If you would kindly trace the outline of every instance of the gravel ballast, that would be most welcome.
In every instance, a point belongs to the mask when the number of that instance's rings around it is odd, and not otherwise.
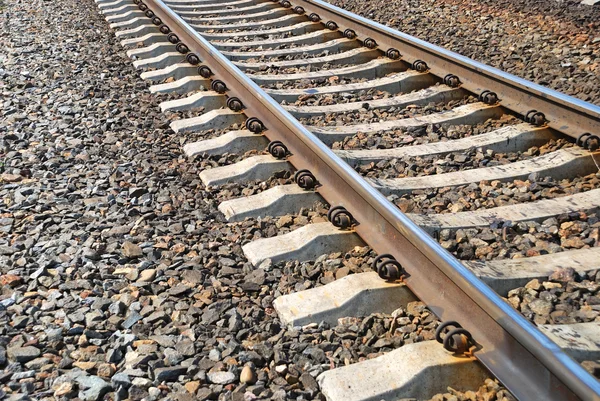
[[[436,0],[403,1],[399,0],[328,0],[332,4],[429,42],[534,82],[596,104],[600,104],[600,7],[582,5],[579,0],[553,1],[527,0],[486,0],[482,1]]]
[[[343,319],[334,328],[324,324],[286,329],[271,306],[275,297],[329,283],[346,275],[370,270],[375,254],[367,247],[320,257],[314,262],[265,263],[255,270],[243,255],[241,246],[254,239],[279,235],[311,222],[322,221],[325,209],[303,210],[297,215],[227,224],[217,208],[220,201],[291,182],[287,175],[260,182],[206,189],[197,175],[205,169],[238,162],[238,155],[187,160],[180,149],[185,142],[219,134],[181,135],[169,130],[169,122],[190,113],[159,113],[159,97],[149,94],[149,83],[142,81],[92,1],[59,0],[55,2],[33,0],[27,3],[12,3],[0,9],[8,17],[0,29],[5,52],[0,55],[0,90],[3,96],[0,127],[0,398],[46,400],[65,399],[196,400],[310,399],[325,400],[314,379],[320,372],[375,357],[406,344],[432,339],[439,321],[418,301],[391,313]],[[496,383],[488,380],[482,388],[467,394],[452,390],[433,399],[469,399],[480,396],[498,400],[513,399]],[[576,219],[596,230],[587,238],[597,240],[597,223],[586,216]],[[465,260],[469,258],[455,234],[450,233]]]

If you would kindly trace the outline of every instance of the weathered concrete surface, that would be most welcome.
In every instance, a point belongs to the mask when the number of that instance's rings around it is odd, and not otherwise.
[[[390,283],[382,280],[376,272],[368,272],[347,276],[326,285],[282,296],[274,300],[274,306],[281,321],[289,326],[302,326],[313,322],[317,323],[326,322],[333,326],[337,324],[338,318],[353,316],[360,317],[369,315],[373,313],[392,313],[396,308],[405,307],[408,303],[416,300],[414,295],[403,283]]]
[[[266,180],[278,172],[292,169],[291,164],[285,160],[276,159],[269,155],[262,155],[248,158],[234,164],[205,170],[200,173],[200,177],[204,184],[208,186],[221,185],[230,182],[241,182],[255,180]]]
[[[319,194],[313,191],[308,191],[301,188],[295,184],[276,186],[255,195],[233,199],[221,203],[218,208],[225,216],[229,222],[240,221],[250,217],[256,218],[264,216],[281,216],[287,214],[296,214],[302,208],[310,208],[318,203],[326,203]]]
[[[463,390],[478,388],[488,376],[487,372],[474,358],[464,357],[455,357],[434,340],[419,343],[409,344],[382,356],[325,372],[318,376],[317,380],[328,401],[395,401],[401,399],[430,399],[434,394],[446,392],[447,387]]]
[[[307,225],[289,233],[274,237],[261,239],[248,243],[242,247],[243,252],[252,265],[257,265],[269,258],[273,263],[285,260],[292,260],[305,261],[312,260],[321,255],[336,252],[345,252],[356,246],[364,246],[363,242],[357,234],[352,231],[340,230],[328,222]]]

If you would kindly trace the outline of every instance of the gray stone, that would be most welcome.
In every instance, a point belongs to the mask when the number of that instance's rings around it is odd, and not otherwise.
[[[147,390],[144,388],[137,385],[134,385],[128,388],[128,399],[132,401],[141,401],[145,399],[149,394]]]
[[[217,394],[212,390],[210,388],[204,387],[198,390],[196,394],[197,399],[201,401],[210,400],[214,400],[217,398]]]
[[[196,350],[195,349],[194,343],[190,340],[188,339],[184,339],[183,341],[177,342],[175,348],[181,355],[186,356],[191,356],[195,355]]]
[[[131,198],[138,197],[139,197],[147,193],[147,190],[144,188],[137,188],[133,187],[129,189],[129,195]]]
[[[183,284],[179,284],[174,287],[173,287],[169,290],[169,294],[173,296],[179,296],[186,293],[191,288],[188,286]]]
[[[23,379],[34,377],[36,373],[35,370],[28,370],[30,371],[16,372],[12,374],[11,380],[16,381]]]
[[[61,328],[50,328],[45,331],[49,342],[50,341],[57,341],[62,340],[63,337]]]
[[[8,348],[7,352],[8,358],[12,360],[20,363],[24,363],[33,360],[41,355],[41,351],[37,348],[33,346],[26,346],[24,347],[16,347]]]
[[[29,369],[38,370],[40,369],[51,362],[49,358],[41,357],[34,359],[24,364]]]
[[[35,280],[37,279],[43,275],[47,274],[47,271],[45,267],[41,267],[38,269],[30,275],[30,279],[31,278]]]
[[[185,270],[182,274],[182,280],[192,285],[196,285],[202,283],[203,281],[203,275],[201,271],[197,270]]]
[[[150,324],[154,324],[160,321],[168,321],[170,320],[168,315],[163,311],[158,311],[151,313],[148,317],[144,318],[144,322]]]
[[[148,395],[150,400],[156,400],[159,398],[161,394],[161,390],[156,387],[150,387],[148,390]]]
[[[303,386],[305,390],[306,390],[313,392],[317,392],[319,388],[317,381],[307,372],[303,372],[299,379]]]
[[[552,303],[541,299],[533,299],[528,305],[531,310],[532,311],[537,314],[542,316],[546,316],[547,315],[552,311],[553,307]]]
[[[232,383],[236,380],[236,377],[234,373],[228,372],[216,371],[218,372],[210,372],[207,374],[208,378],[211,383],[224,385]]]
[[[119,301],[115,301],[108,306],[108,312],[113,315],[121,316],[126,310],[127,308],[126,306],[123,302]]]
[[[214,348],[209,351],[209,353],[208,357],[211,361],[218,362],[221,358],[221,354],[219,350]]]
[[[135,312],[133,312],[128,315],[126,319],[121,325],[124,329],[130,329],[135,324],[142,319],[142,317],[139,313]]]
[[[85,401],[95,401],[99,400],[107,393],[112,390],[111,385],[99,377],[95,376],[80,376],[76,378],[76,380],[80,387],[79,398]]]
[[[177,340],[175,336],[163,335],[154,335],[149,338],[157,342],[160,346],[165,347],[174,347],[177,341]]]
[[[132,384],[130,379],[128,375],[124,373],[115,373],[111,378],[111,382],[115,387],[122,386],[126,388],[128,388]]]
[[[176,365],[180,363],[184,358],[181,354],[174,349],[170,348],[168,348],[164,350],[164,352],[165,360],[168,365]]]
[[[168,367],[158,368],[154,370],[154,379],[159,382],[166,381],[175,381],[181,375],[185,374],[187,371],[187,367],[181,366],[175,366],[173,367]]]

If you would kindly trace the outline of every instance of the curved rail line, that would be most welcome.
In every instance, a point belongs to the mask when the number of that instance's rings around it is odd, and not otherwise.
[[[159,82],[170,77],[176,81],[153,86],[153,92],[200,92],[186,99],[163,103],[164,111],[206,106],[203,116],[174,122],[173,128],[180,133],[211,127],[225,127],[234,122],[245,122],[248,131],[231,132],[210,142],[214,153],[262,145],[265,137],[271,142],[272,154],[281,156],[301,173],[296,182],[323,197],[331,206],[342,206],[352,222],[352,230],[378,254],[386,254],[401,265],[404,283],[443,321],[458,321],[477,342],[472,354],[483,364],[520,400],[553,400],[600,399],[600,383],[564,351],[501,298],[484,280],[442,247],[428,232],[435,233],[444,225],[429,218],[408,217],[383,195],[414,189],[405,182],[365,179],[350,166],[364,160],[380,160],[403,156],[403,152],[334,151],[327,145],[355,133],[418,126],[428,122],[477,121],[509,112],[521,117],[526,124],[478,138],[452,144],[457,151],[479,145],[502,148],[519,136],[529,135],[527,142],[548,140],[551,131],[566,135],[594,151],[600,134],[600,108],[519,78],[317,0],[270,1],[162,0],[96,0],[126,46],[144,45],[129,52],[138,67],[159,68],[145,72],[142,76]],[[414,103],[443,100],[469,93],[479,96],[480,103],[456,108],[446,114],[420,120],[402,119],[345,127],[310,127],[295,119],[360,109],[358,104],[340,104],[328,107],[281,105],[305,95],[332,94],[371,88],[406,94],[371,103],[374,108],[402,107]],[[524,174],[547,166],[592,166],[590,151],[579,148],[557,152],[547,161],[541,157],[531,162],[522,161]],[[368,81],[320,88],[274,89],[272,83],[324,78],[364,76]],[[263,66],[274,68],[313,66],[317,71],[291,74],[260,74]],[[449,153],[453,150],[434,146],[412,149],[413,154]],[[207,152],[207,141],[187,146],[187,154]],[[502,169],[486,170],[491,180],[502,176]],[[586,199],[581,199],[582,208],[591,209]],[[284,60],[289,55],[307,55],[300,58]],[[453,177],[440,177],[441,184]],[[333,68],[319,70],[325,63]],[[427,89],[437,82],[443,86]]]

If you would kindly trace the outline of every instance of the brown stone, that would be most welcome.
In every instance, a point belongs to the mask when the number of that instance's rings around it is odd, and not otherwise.
[[[257,378],[255,371],[249,366],[244,366],[244,367],[241,372],[240,377],[240,382],[244,384],[244,383],[253,384],[256,382]]]
[[[5,173],[1,175],[0,176],[1,180],[4,182],[11,183],[21,181],[23,177],[19,175]]]
[[[101,363],[96,367],[97,369],[97,375],[101,377],[109,378],[113,376],[116,371],[115,365],[113,364],[105,363]]]
[[[22,282],[22,278],[16,275],[12,274],[8,274],[0,276],[0,285],[4,286],[15,287],[21,284]]]
[[[195,393],[198,389],[200,386],[200,382],[198,381],[193,381],[186,383],[184,386],[187,391],[191,393]]]
[[[180,254],[186,251],[187,250],[186,246],[182,243],[177,243],[171,247],[171,251],[176,252],[174,253]]]
[[[80,361],[76,361],[78,362],[74,362],[73,365],[81,369],[89,372],[90,371],[96,367],[96,362],[90,362]]]
[[[122,248],[122,252],[125,257],[132,259],[138,258],[142,256],[143,254],[141,247],[128,241],[127,241],[123,244]]]
[[[72,392],[73,390],[73,384],[69,382],[65,382],[60,384],[55,387],[52,388],[56,391],[54,391],[54,396],[57,397],[61,397],[66,395]]]

